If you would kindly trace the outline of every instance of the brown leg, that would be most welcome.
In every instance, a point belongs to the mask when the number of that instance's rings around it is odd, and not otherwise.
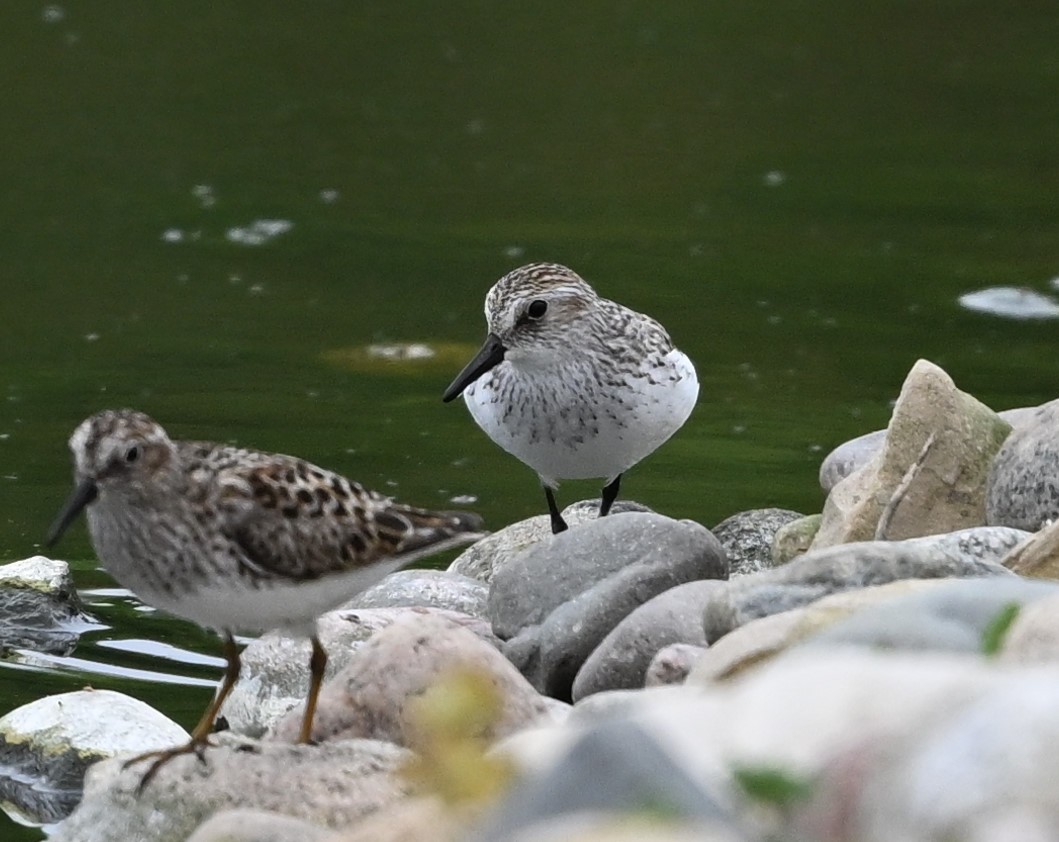
[[[327,654],[315,633],[310,638],[312,649],[310,661],[310,685],[298,743],[306,744],[310,742],[314,715],[327,661]]]
[[[191,733],[191,738],[187,744],[171,749],[148,752],[134,757],[125,762],[123,769],[148,758],[156,758],[142,778],[136,792],[141,793],[162,766],[175,757],[183,754],[194,753],[202,760],[205,748],[210,745],[208,739],[220,709],[232,690],[240,674],[241,664],[237,646],[231,633],[225,633],[223,649],[227,665],[220,689]]]

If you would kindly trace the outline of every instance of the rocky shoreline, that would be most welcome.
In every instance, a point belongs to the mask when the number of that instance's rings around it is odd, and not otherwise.
[[[591,500],[567,508],[568,531],[552,537],[546,515],[507,526],[467,549],[447,570],[398,572],[320,621],[320,635],[331,656],[310,746],[293,745],[307,682],[307,643],[269,634],[246,646],[242,677],[221,712],[228,727],[203,757],[177,757],[139,794],[140,768],[122,758],[183,740],[183,729],[121,693],[87,690],[40,699],[0,718],[0,763],[26,785],[15,791],[0,777],[0,796],[34,810],[24,792],[85,792],[78,807],[54,829],[54,842],[196,842],[412,840],[658,840],[1042,840],[1059,838],[1059,798],[1050,767],[1059,752],[1059,529],[1059,401],[998,414],[958,389],[942,369],[922,360],[908,374],[887,429],[842,444],[824,460],[819,475],[828,499],[819,515],[769,509],[738,513],[711,529],[626,502],[598,521]],[[0,567],[0,596],[44,628],[52,617],[62,646],[80,609],[61,562],[33,559]]]

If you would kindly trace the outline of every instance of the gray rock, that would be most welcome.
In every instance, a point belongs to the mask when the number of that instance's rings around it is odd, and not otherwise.
[[[120,693],[106,690],[82,690],[42,698],[15,709],[0,719],[0,797],[43,822],[52,822],[64,817],[75,807],[80,798],[85,771],[94,762],[120,754],[158,750],[185,742],[189,735],[179,725],[140,701]]]
[[[827,493],[844,478],[855,472],[868,463],[881,451],[886,438],[887,430],[877,430],[857,437],[838,446],[825,457],[819,471],[819,482],[823,491]],[[1037,407],[1022,407],[997,412],[999,416],[1017,430],[1029,421]]]
[[[780,527],[776,532],[773,540],[772,551],[773,560],[772,567],[780,566],[801,555],[809,550],[819,529],[822,518],[822,514],[814,514],[790,522]]]
[[[445,609],[474,617],[484,617],[488,591],[487,586],[479,580],[448,571],[416,569],[394,572],[372,587],[360,593],[341,608],[346,609],[392,608],[405,607],[425,607]]]
[[[1018,615],[1011,624],[1005,637],[999,656],[1000,661],[1011,663],[1038,663],[1059,661],[1059,594],[1053,596],[1049,596],[1022,607]]]
[[[242,668],[240,678],[222,707],[221,714],[232,733],[258,738],[293,708],[302,711],[308,689],[310,645],[306,639],[289,637],[279,632],[270,632],[249,644],[241,654]],[[348,664],[360,647],[376,633],[402,617],[442,616],[465,627],[493,645],[500,646],[487,621],[439,608],[414,607],[410,608],[367,608],[358,610],[342,609],[320,616],[317,625],[318,634],[328,655],[325,679],[335,676]]]
[[[573,698],[575,702],[586,696],[605,690],[638,688],[644,686],[648,667],[659,650],[672,644],[690,644],[697,647],[706,647],[702,619],[704,607],[727,583],[715,580],[700,580],[686,583],[669,589],[636,608],[615,626],[588,657],[576,675],[573,686]]]
[[[749,621],[721,637],[696,659],[687,679],[689,683],[706,684],[728,680],[745,671],[757,669],[781,653],[826,628],[867,607],[911,593],[947,586],[950,582],[940,579],[904,579],[883,584],[835,593],[803,606]]]
[[[183,842],[204,821],[219,810],[244,807],[279,813],[314,824],[337,829],[407,795],[407,791],[399,770],[410,760],[410,753],[392,744],[366,740],[355,740],[318,746],[257,743],[226,744],[206,750],[203,762],[192,754],[179,756],[163,766],[141,794],[136,792],[148,761],[125,768],[121,757],[95,764],[86,775],[84,800],[51,838],[51,842]]]
[[[841,481],[867,464],[880,453],[886,438],[887,430],[883,429],[864,434],[840,444],[827,455],[821,464],[819,471],[819,483],[823,492],[828,493]]]
[[[479,677],[500,707],[494,719],[483,726],[482,737],[496,738],[539,721],[549,721],[550,707],[498,650],[459,624],[435,613],[409,614],[402,616],[359,648],[344,668],[322,688],[314,721],[313,740],[331,742],[360,737],[380,739],[415,748],[422,737],[414,710],[422,697],[444,677],[469,673]],[[297,738],[302,716],[300,710],[291,712],[275,726],[273,739],[292,741]]]
[[[489,584],[495,572],[533,545],[552,538],[549,515],[539,515],[510,525],[481,539],[467,549],[453,561],[448,570]],[[570,528],[597,519],[600,501],[595,499],[582,501],[572,504],[561,512]],[[611,514],[636,511],[649,512],[649,508],[633,501],[619,499],[612,507]]]
[[[729,578],[775,567],[772,548],[775,536],[780,528],[805,516],[800,513],[780,508],[765,508],[736,513],[710,529],[724,548],[730,564]]]
[[[277,813],[247,808],[219,811],[196,829],[186,842],[321,842],[334,835],[332,831],[307,822]]]
[[[647,805],[672,819],[691,819],[715,823],[723,827],[730,823],[727,813],[710,794],[662,749],[648,733],[630,721],[616,719],[602,722],[585,732],[551,768],[517,784],[478,828],[469,834],[469,842],[508,842],[520,832],[558,817],[587,812],[626,815],[637,805]]]
[[[1059,399],[1029,410],[1028,416],[1004,443],[994,461],[987,485],[986,512],[988,523],[1036,531],[1048,521],[1059,518]]]
[[[819,798],[832,794],[836,813],[854,817],[859,839],[868,842],[899,839],[927,842],[956,839],[977,842],[1027,842],[1056,839],[1059,832],[1059,793],[1054,784],[1059,775],[1059,684],[1054,673],[1027,670],[1004,675],[1003,680],[963,705],[952,705],[945,716],[906,730],[902,738],[877,745],[873,762],[853,777],[838,770],[844,780],[827,780]]]
[[[800,645],[807,647],[857,644],[874,649],[901,649],[921,651],[941,650],[978,653],[982,651],[985,631],[1008,605],[1023,606],[1050,597],[1059,596],[1059,584],[1011,577],[947,582],[944,586],[902,596],[866,608],[814,635]]]
[[[508,639],[502,650],[540,692],[568,701],[574,678],[584,661],[611,630],[636,607],[673,586],[700,579],[723,578],[727,575],[727,560],[719,543],[705,527],[690,521],[677,521],[652,513],[625,513],[594,521],[564,532],[520,555],[496,573],[490,590],[489,613],[498,636]]]
[[[25,648],[40,652],[63,655],[69,654],[75,646],[80,633],[93,626],[81,607],[68,564],[64,561],[53,560],[39,555],[0,566],[0,650],[8,648]]]
[[[661,648],[652,659],[645,674],[644,687],[652,687],[681,684],[687,679],[697,661],[709,650],[705,647],[678,643]]]
[[[881,539],[897,540],[985,525],[986,483],[992,461],[1011,428],[990,409],[959,389],[942,369],[922,359],[910,371],[895,405],[883,449],[872,461],[834,487],[825,502],[821,524],[812,546],[813,550],[848,542]]]
[[[903,541],[875,541],[846,544],[808,553],[781,567],[733,580],[717,590],[703,612],[706,638],[711,643],[750,620],[803,606],[828,594],[885,583],[901,579],[994,576],[1014,576],[999,561],[1009,550],[1027,537],[1026,532],[1000,527],[982,527]]]

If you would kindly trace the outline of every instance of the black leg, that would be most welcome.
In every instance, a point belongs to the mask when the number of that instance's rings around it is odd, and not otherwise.
[[[557,506],[553,491],[549,486],[544,486],[545,495],[548,503],[553,535],[567,530],[568,527],[561,515]]]
[[[614,480],[602,489],[602,495],[601,504],[599,512],[600,517],[606,516],[609,512],[618,494],[622,475],[620,473]]]

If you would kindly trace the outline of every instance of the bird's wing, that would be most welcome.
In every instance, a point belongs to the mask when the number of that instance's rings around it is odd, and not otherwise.
[[[240,450],[239,458],[215,460],[211,486],[214,505],[225,514],[223,532],[235,549],[242,554],[252,574],[302,580],[355,569],[398,556],[406,561],[463,540],[470,540],[480,524],[474,514],[455,512],[435,513],[403,506],[342,476],[293,457]]]

